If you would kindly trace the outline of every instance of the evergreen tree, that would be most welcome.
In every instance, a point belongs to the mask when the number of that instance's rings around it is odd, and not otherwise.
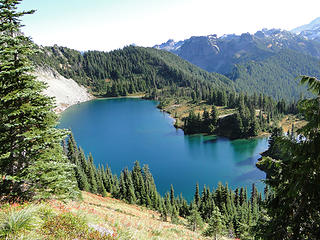
[[[97,171],[96,169],[97,187],[97,192],[103,196],[104,197],[108,196],[107,195],[106,189],[105,189],[102,175],[103,175],[102,169],[100,165]]]
[[[320,97],[320,80],[310,77],[302,77],[302,83],[307,83],[310,89],[317,97],[300,101],[299,106],[299,110],[308,123],[303,127],[297,131],[300,136],[298,140],[285,136],[277,138],[275,143],[280,151],[277,159],[273,159],[269,156],[265,157],[257,163],[262,166],[267,175],[266,182],[272,190],[272,194],[268,197],[267,206],[267,211],[270,218],[262,224],[260,221],[261,236],[264,239],[318,239],[320,235],[320,207],[319,203],[320,195],[319,187],[320,171]]]
[[[93,162],[93,158],[90,152],[88,160],[88,172],[86,173],[88,178],[88,180],[90,187],[90,192],[95,193],[97,193],[98,189],[96,175],[96,170],[95,166]]]
[[[175,206],[175,202],[174,189],[172,184],[171,183],[170,194],[170,202],[172,206]]]
[[[253,204],[253,202],[257,200],[258,196],[258,191],[254,183],[252,184],[251,199],[251,204]]]
[[[168,192],[165,194],[164,201],[166,208],[170,214],[172,211],[172,204],[171,206],[170,196]]]
[[[202,228],[203,226],[203,222],[199,212],[195,204],[194,204],[189,216],[187,218],[189,226],[192,231],[197,231],[197,230]]]
[[[213,105],[210,113],[210,121],[208,129],[209,133],[213,134],[217,126],[218,122],[219,115],[218,110],[215,105]]]
[[[43,83],[36,81],[32,73],[33,69],[28,59],[33,53],[33,45],[30,39],[20,33],[21,23],[19,18],[27,14],[32,14],[34,11],[22,12],[17,12],[17,5],[22,1],[18,0],[1,0],[0,5],[0,108],[0,173],[1,177],[0,184],[0,191],[1,197],[40,198],[58,197],[62,198],[79,195],[73,174],[72,167],[63,152],[61,144],[62,140],[66,135],[65,131],[56,129],[57,117],[52,111],[54,107],[52,99],[43,95],[42,92],[45,87]]]
[[[145,189],[147,197],[147,206],[154,207],[152,208],[157,209],[157,205],[158,206],[160,205],[157,191],[152,174],[150,172],[148,165],[144,165],[143,168],[143,176],[145,184]]]
[[[76,141],[75,140],[72,133],[70,133],[68,142],[67,151],[67,156],[70,161],[72,164],[76,164],[76,163],[78,160],[78,155],[79,155]]]
[[[216,126],[218,121],[219,115],[219,113],[217,107],[214,105],[213,104],[210,115],[211,119],[211,124],[214,126]]]
[[[210,123],[211,121],[209,112],[205,109],[204,110],[202,118],[203,119],[202,123],[202,127],[201,131],[205,133],[209,132],[210,130],[209,125],[210,127]]]
[[[164,221],[166,222],[167,221],[168,211],[164,203],[164,201],[162,198],[160,205],[160,211],[159,209],[161,216],[160,214],[162,221]]]
[[[208,223],[208,226],[204,233],[207,236],[212,236],[214,240],[217,240],[219,235],[221,234],[223,229],[223,225],[222,216],[218,208],[219,207],[215,207],[212,213],[212,217],[210,219]]]
[[[257,136],[259,134],[260,128],[258,121],[255,115],[255,110],[252,108],[250,112],[250,124],[248,134],[248,136]]]
[[[90,186],[88,182],[87,176],[83,167],[82,161],[86,162],[86,160],[83,151],[78,149],[77,145],[72,133],[69,136],[69,138],[67,146],[66,154],[69,160],[74,166],[74,171],[78,186],[79,189],[85,191],[90,191]],[[82,157],[83,158],[85,159],[83,161]]]
[[[78,148],[79,154],[78,159],[79,157],[79,163],[83,172],[87,174],[89,172],[89,168],[88,163],[85,156],[83,149],[80,147]]]
[[[75,173],[75,176],[77,180],[78,186],[79,189],[85,191],[89,192],[90,190],[90,185],[89,185],[87,177],[83,170],[81,169],[80,165],[75,165],[74,169]]]
[[[122,171],[119,178],[119,191],[117,193],[116,197],[120,199],[124,199],[127,195],[127,189],[125,181],[124,172],[125,171]]]
[[[194,197],[194,201],[197,207],[201,206],[200,205],[200,196],[199,189],[199,185],[197,182],[196,187],[196,189]]]
[[[171,222],[175,224],[179,223],[178,212],[176,207],[174,205],[172,208],[171,218]]]
[[[239,202],[240,206],[246,202],[246,195],[245,191],[243,187],[241,187],[240,190]]]
[[[137,199],[135,194],[134,187],[131,174],[129,170],[126,167],[123,172],[124,180],[126,191],[126,193],[124,197],[130,204],[135,203]]]

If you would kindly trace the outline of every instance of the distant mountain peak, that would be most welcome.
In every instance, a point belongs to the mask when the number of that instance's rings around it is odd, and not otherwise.
[[[320,17],[319,17],[315,19],[308,24],[306,24],[291,30],[291,32],[295,33],[304,38],[310,40],[315,40],[320,42]]]
[[[317,29],[320,27],[320,17],[319,17],[315,19],[308,24],[303,25],[295,28],[290,31],[293,32],[297,34],[299,34],[304,31],[316,30]]]
[[[315,19],[309,24],[312,24],[317,25],[315,24],[319,25],[320,23],[320,17],[319,17]]]
[[[166,42],[158,45],[155,45],[154,48],[158,49],[162,49],[167,51],[174,52],[180,48],[183,43],[183,41],[176,42],[172,39],[170,39]]]

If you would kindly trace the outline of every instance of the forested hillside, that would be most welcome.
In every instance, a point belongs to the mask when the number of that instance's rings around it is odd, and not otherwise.
[[[274,129],[273,133],[269,140],[270,146],[268,150],[263,154],[263,158],[258,161],[257,166],[267,173],[265,183],[272,189],[272,194],[265,204],[266,214],[268,217],[261,219],[259,226],[260,228],[257,235],[264,239],[319,239],[320,233],[319,183],[320,169],[319,165],[320,161],[320,133],[319,129],[320,123],[319,119],[320,108],[319,104],[320,100],[320,82],[317,78],[305,76],[300,81],[307,84],[310,90],[314,93],[316,97],[300,101],[298,105],[299,111],[308,123],[297,131],[298,135],[292,134],[283,135],[282,129]]]
[[[233,86],[232,81],[226,77],[222,75],[214,73],[209,73],[170,53],[150,48],[143,48],[130,46],[123,49],[109,52],[89,51],[82,54],[78,51],[62,47],[55,46],[41,48],[39,53],[33,56],[33,61],[38,65],[48,65],[54,68],[61,74],[66,77],[72,78],[83,85],[91,88],[93,92],[99,95],[110,96],[124,96],[130,93],[145,92],[156,89],[183,87],[185,89],[193,90],[205,88],[218,88],[221,90],[232,90]]]
[[[164,44],[155,46],[155,48],[167,50],[210,72],[217,72],[225,75],[235,81],[235,86],[238,91],[263,93],[277,99],[298,100],[301,94],[299,93],[306,93],[305,89],[298,87],[298,81],[294,80],[301,75],[308,74],[314,76],[319,76],[319,71],[320,43],[315,41],[309,40],[290,32],[277,29],[264,29],[253,34],[246,33],[239,35],[226,35],[219,37],[214,35],[195,37],[177,43],[170,41]]]
[[[149,48],[134,47],[132,46],[110,52],[91,51],[83,53],[63,47],[54,46],[42,48],[39,54],[33,56],[33,61],[39,66],[48,65],[54,68],[66,77],[72,78],[91,89],[97,96],[110,97],[125,96],[129,94],[142,93],[148,98],[161,101],[159,107],[163,108],[168,105],[179,105],[183,102],[193,105],[202,104],[204,109],[213,105],[225,107],[229,109],[237,109],[227,118],[211,122],[205,111],[203,116],[194,114],[188,106],[187,110],[191,112],[188,116],[177,117],[181,124],[176,126],[183,128],[187,134],[200,133],[213,133],[232,138],[256,136],[262,131],[267,131],[271,123],[279,119],[279,114],[296,113],[295,103],[282,101],[275,101],[270,97],[256,93],[259,88],[242,87],[250,94],[241,94],[241,87],[236,87],[237,82],[217,73],[209,73],[168,52]],[[259,110],[259,117],[254,110]],[[174,98],[174,102],[169,100]]]
[[[169,191],[162,197],[158,191],[152,175],[147,165],[141,167],[138,161],[135,162],[132,170],[125,168],[118,177],[114,175],[109,167],[99,166],[98,168],[94,165],[94,161],[91,153],[87,158],[71,134],[67,144],[64,144],[64,148],[70,161],[73,165],[79,189],[85,191],[102,195],[104,198],[109,193],[115,198],[126,201],[127,203],[140,205],[160,212],[160,219],[165,222],[170,221],[175,224],[183,224],[181,217],[188,220],[186,224],[192,231],[203,231],[203,235],[208,236],[213,236],[222,235],[231,237],[248,238],[261,217],[261,209],[263,200],[262,193],[259,193],[254,183],[250,190],[243,187],[233,190],[229,188],[228,184],[223,185],[219,183],[216,189],[211,190],[205,186],[201,189],[197,183],[195,186],[194,199],[188,203],[182,194],[176,195],[172,185]],[[269,195],[268,189],[266,189],[265,196]]]
[[[311,96],[307,92],[306,87],[302,87],[299,83],[299,79],[297,77],[304,74],[320,77],[320,60],[316,58],[290,50],[282,50],[277,54],[260,61],[256,61],[252,60],[245,63],[237,64],[228,76],[234,81],[237,89],[247,92],[253,91],[255,88],[255,91],[262,92],[277,99],[298,99],[303,96]]]
[[[90,88],[94,94],[101,96],[124,96],[135,93],[152,93],[156,89],[168,90],[189,97],[193,94],[201,98],[209,94],[211,89],[227,92],[243,92],[251,95],[255,93],[270,96],[277,100],[283,99],[287,101],[297,100],[302,96],[312,96],[306,92],[306,87],[301,87],[296,79],[299,76],[305,74],[315,76],[320,76],[320,61],[316,58],[302,53],[297,50],[279,49],[271,51],[270,49],[262,50],[254,45],[258,49],[255,54],[248,52],[242,52],[236,63],[225,76],[217,73],[209,73],[168,52],[155,49],[129,46],[123,49],[109,52],[91,51],[82,53],[68,48],[56,46],[50,47],[41,47],[39,52],[31,58],[38,66],[48,65],[56,70],[65,77],[74,79],[80,84]]]

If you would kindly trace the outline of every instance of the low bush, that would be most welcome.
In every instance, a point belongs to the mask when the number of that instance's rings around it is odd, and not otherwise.
[[[85,218],[74,214],[69,212],[67,212],[56,216],[52,216],[47,219],[44,223],[42,227],[42,232],[46,235],[46,239],[77,239],[82,240],[86,239],[99,240],[111,240],[115,237],[101,233],[99,231],[89,228],[87,222]]]
[[[0,238],[8,239],[15,238],[21,234],[30,231],[34,229],[39,225],[41,221],[37,214],[39,207],[34,205],[30,205],[21,209],[19,208],[8,208],[0,211]]]

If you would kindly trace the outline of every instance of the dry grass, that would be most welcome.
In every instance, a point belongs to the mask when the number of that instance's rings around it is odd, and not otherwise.
[[[291,114],[286,116],[280,121],[280,126],[282,127],[284,132],[287,132],[289,129],[291,132],[292,124],[294,124],[294,129],[295,131],[300,128],[304,126],[307,122],[304,120],[302,120]]]
[[[54,208],[60,211],[70,211],[87,217],[89,223],[96,224],[100,226],[114,231],[116,235],[119,239],[137,239],[141,240],[160,239],[166,240],[177,239],[181,240],[200,239],[209,239],[201,235],[201,232],[195,232],[191,231],[185,226],[186,220],[181,218],[180,220],[182,224],[178,225],[167,222],[160,221],[160,215],[156,212],[140,206],[127,204],[122,201],[108,197],[102,197],[85,192],[82,193],[84,200],[81,202],[69,202],[67,205],[57,201],[52,201],[51,204]]]
[[[169,113],[174,119],[178,120],[178,127],[182,127],[183,125],[183,118],[187,117],[188,116],[190,111],[192,111],[197,115],[199,112],[201,116],[202,115],[205,108],[209,113],[211,111],[212,105],[209,105],[203,101],[199,103],[193,103],[189,100],[185,99],[179,99],[178,101],[175,99],[168,99],[168,101],[164,107],[163,106],[163,110]],[[222,116],[226,116],[231,114],[235,112],[235,110],[233,109],[228,109],[224,107],[217,107],[219,111],[219,115]]]
[[[183,118],[187,117],[190,111],[194,111],[194,113],[202,115],[204,109],[210,112],[212,106],[207,104],[203,101],[199,103],[193,103],[189,100],[185,99],[181,99],[177,100],[173,99],[169,99],[165,106],[164,105],[163,110],[169,113],[174,119],[178,121],[176,125],[178,127],[183,127]],[[300,119],[296,116],[291,114],[284,117],[277,125],[281,126],[284,132],[291,131],[292,125],[293,123],[295,127],[295,131],[305,125],[306,121]],[[218,105],[217,109],[219,110],[219,117],[224,117],[234,113],[236,109],[229,109],[225,107],[219,107]],[[261,132],[258,136],[267,136],[271,134],[265,132]],[[259,116],[260,110],[256,110],[256,116]],[[264,117],[267,118],[267,114],[263,114]]]

